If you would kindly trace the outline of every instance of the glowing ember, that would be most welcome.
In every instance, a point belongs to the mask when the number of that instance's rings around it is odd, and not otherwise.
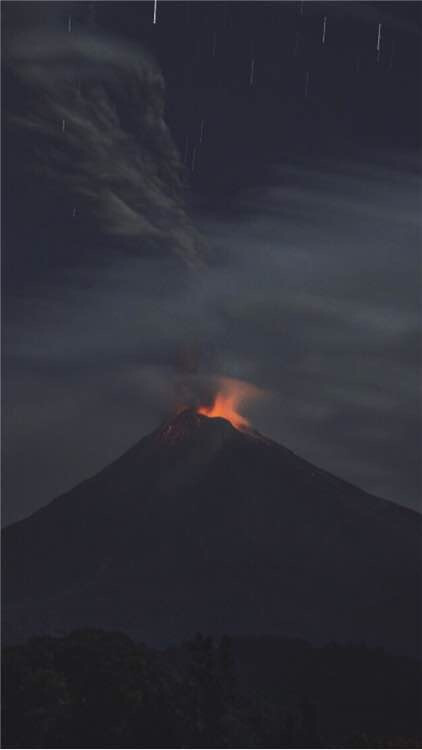
[[[219,390],[212,405],[208,406],[204,405],[197,409],[197,413],[212,417],[221,417],[231,422],[232,425],[239,429],[243,429],[250,426],[249,420],[236,411],[242,402],[256,398],[263,393],[254,385],[238,380],[226,378],[222,378],[219,382]]]

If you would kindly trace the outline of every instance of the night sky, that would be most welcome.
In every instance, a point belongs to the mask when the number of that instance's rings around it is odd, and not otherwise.
[[[3,176],[4,438],[6,499],[3,522],[24,517],[110,462],[181,405],[195,405],[211,396],[219,377],[240,378],[263,390],[262,397],[242,408],[256,428],[310,461],[378,495],[416,509],[420,495],[420,340],[421,4],[417,3],[157,2],[157,23],[153,23],[154,2],[3,2]]]

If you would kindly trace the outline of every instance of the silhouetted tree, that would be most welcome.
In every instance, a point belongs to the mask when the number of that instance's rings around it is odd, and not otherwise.
[[[365,648],[337,647],[314,649],[303,643],[278,639],[252,639],[243,642],[243,659],[248,666],[242,682],[241,660],[230,639],[223,637],[217,645],[211,638],[198,635],[187,647],[158,652],[135,643],[125,635],[85,629],[60,638],[38,638],[4,651],[2,663],[3,673],[3,745],[8,748],[101,747],[186,747],[310,747],[420,747],[419,706],[416,698],[420,693],[420,664]],[[297,699],[305,687],[313,695],[318,695],[318,723],[315,701]],[[371,695],[370,688],[379,685],[379,673],[388,681],[388,689]],[[277,643],[281,648],[282,660],[277,657]]]

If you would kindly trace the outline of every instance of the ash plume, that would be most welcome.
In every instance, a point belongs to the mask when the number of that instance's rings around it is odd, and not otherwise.
[[[183,195],[183,171],[178,152],[164,119],[164,80],[156,62],[142,50],[104,36],[82,32],[68,34],[34,32],[18,35],[7,47],[7,65],[27,91],[25,110],[11,113],[10,122],[32,135],[37,153],[37,168],[54,181],[65,184],[70,192],[96,219],[103,234],[116,238],[122,246],[141,253],[174,253],[193,267],[199,262],[198,238],[185,210]]]

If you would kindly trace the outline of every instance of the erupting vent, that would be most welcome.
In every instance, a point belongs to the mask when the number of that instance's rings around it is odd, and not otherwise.
[[[212,405],[202,405],[197,409],[198,413],[210,417],[222,417],[229,421],[232,425],[238,429],[244,429],[250,427],[250,421],[238,412],[239,405],[247,400],[251,400],[263,394],[255,385],[238,380],[227,378],[222,378],[219,382],[219,390],[216,395]]]

